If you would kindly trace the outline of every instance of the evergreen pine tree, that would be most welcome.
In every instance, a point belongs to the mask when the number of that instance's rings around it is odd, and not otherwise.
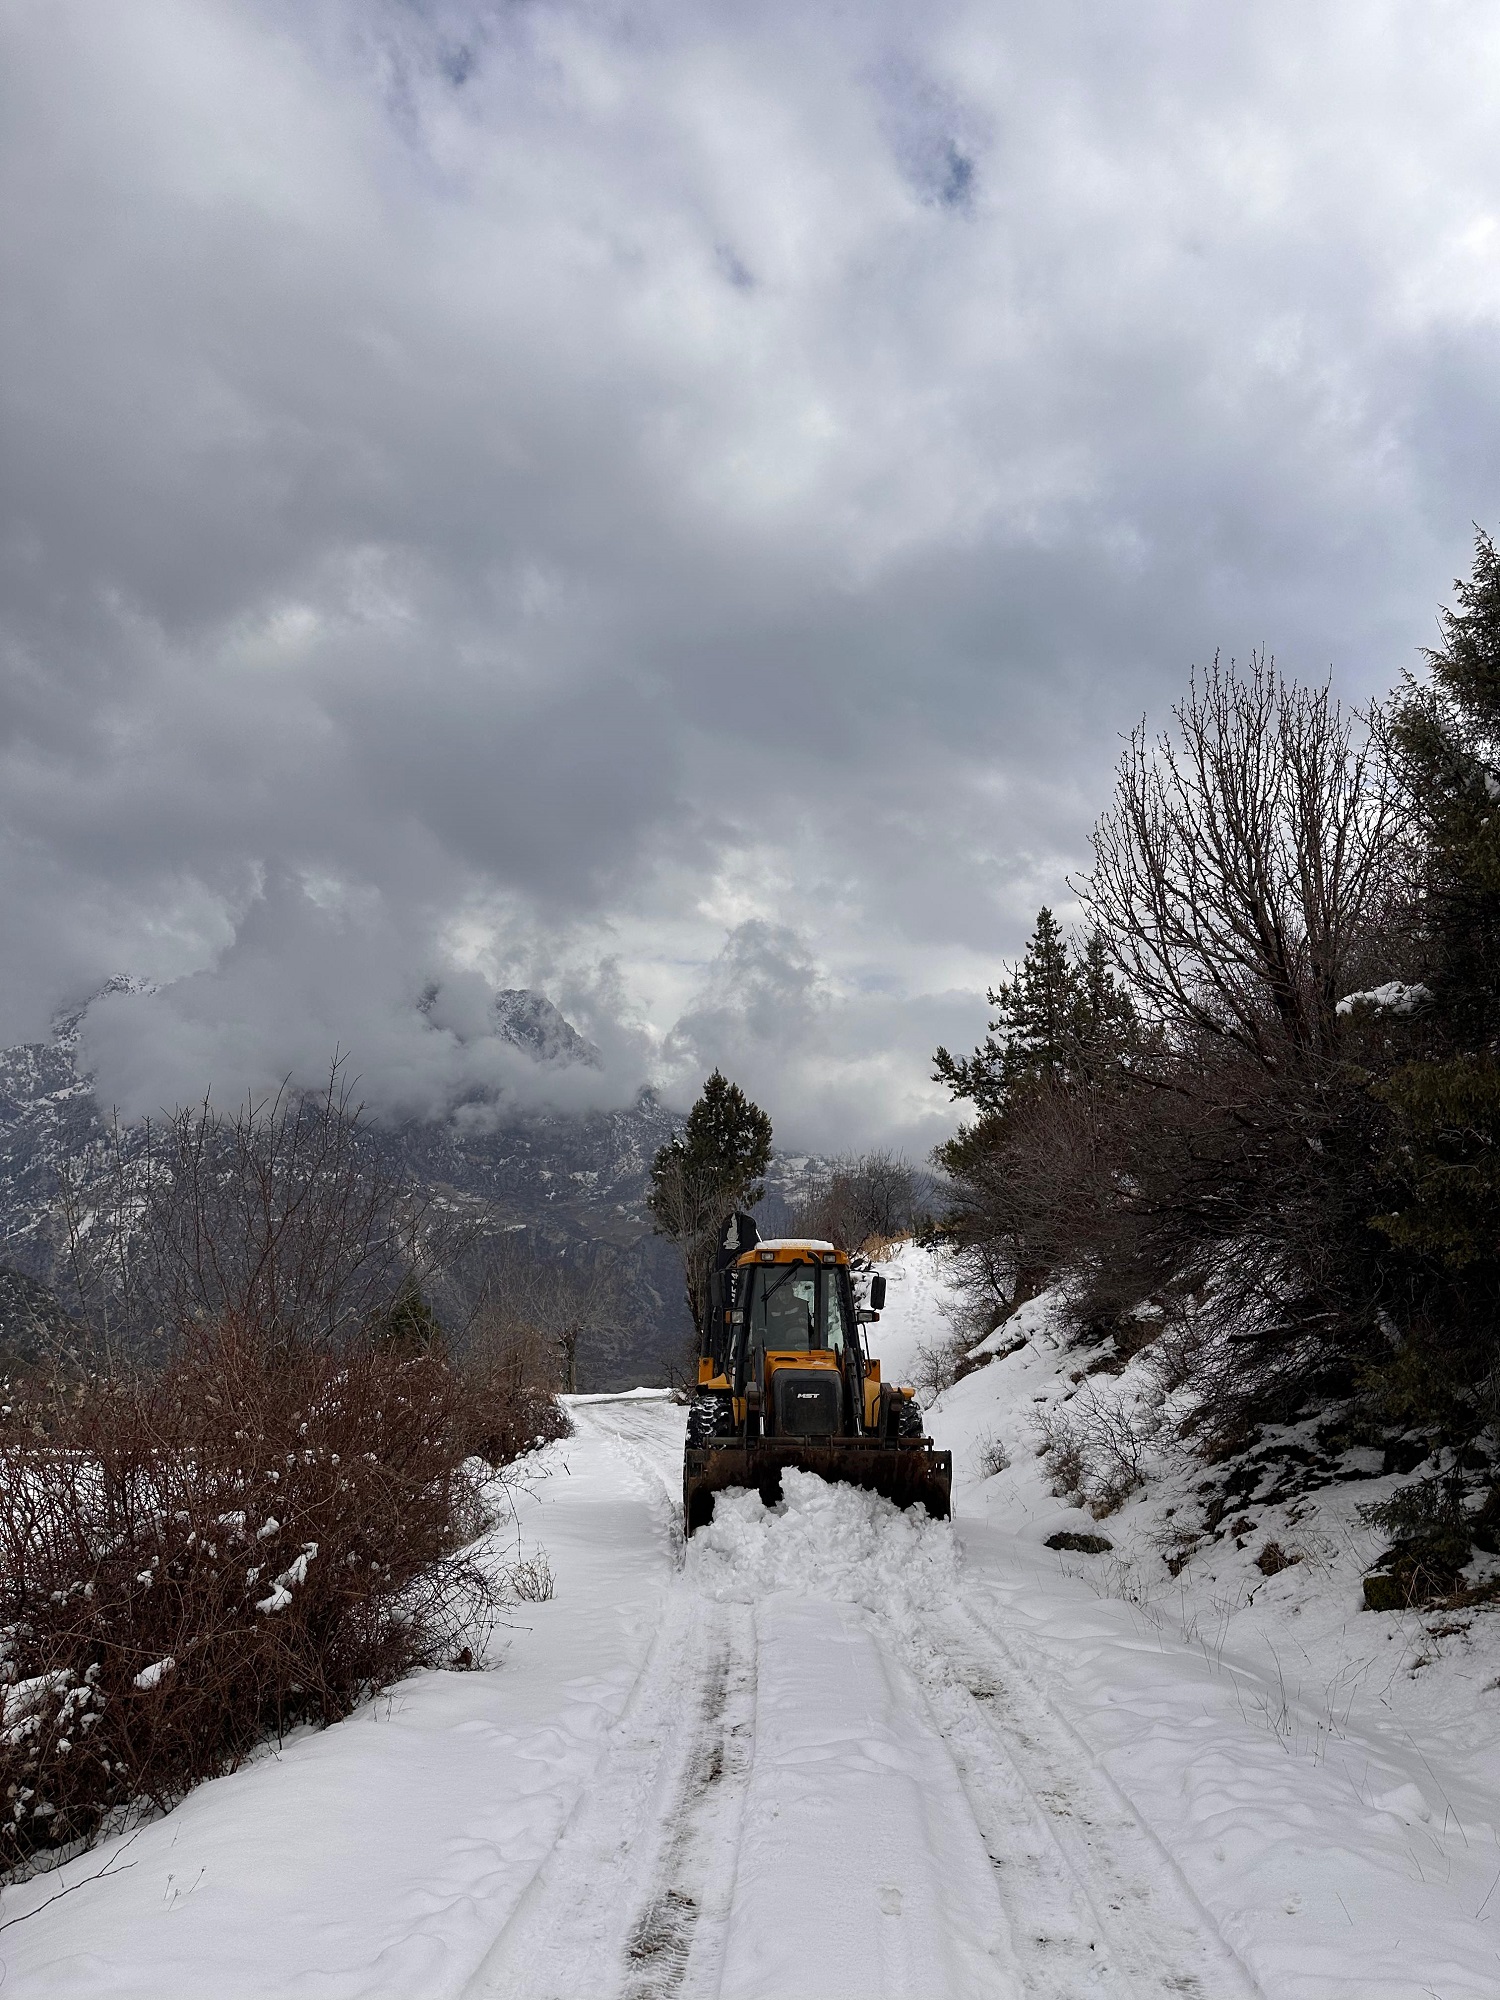
[[[1043,907],[1014,977],[987,993],[995,1014],[984,1040],[970,1057],[955,1057],[943,1046],[934,1053],[934,1079],[946,1083],[955,1099],[971,1100],[982,1115],[1001,1112],[1019,1091],[1036,1085],[1064,1083],[1076,1077],[1089,1054],[1125,1036],[1136,1021],[1133,1006],[1108,969],[1102,937],[1092,933],[1080,954],[1071,952],[1051,911]]]
[[[716,1068],[680,1132],[658,1151],[651,1167],[647,1201],[657,1232],[677,1242],[684,1258],[689,1305],[696,1326],[700,1320],[714,1235],[720,1222],[735,1209],[753,1207],[765,1194],[763,1176],[771,1156],[772,1126],[769,1117]]]
[[[1489,537],[1477,537],[1473,578],[1455,585],[1460,608],[1439,613],[1444,645],[1425,653],[1432,675],[1425,687],[1409,682],[1392,709],[1391,732],[1398,763],[1426,848],[1426,918],[1432,957],[1426,978],[1448,1032],[1458,1044],[1477,1048],[1500,1035],[1500,557]]]
[[[1423,919],[1431,1006],[1415,1026],[1419,1050],[1378,1088],[1396,1118],[1395,1167],[1405,1198],[1379,1225],[1403,1248],[1438,1258],[1451,1270],[1500,1264],[1500,840],[1500,555],[1488,536],[1479,534],[1471,580],[1455,584],[1459,608],[1439,614],[1443,645],[1426,653],[1431,677],[1425,685],[1408,682],[1388,716],[1391,746],[1424,847]]]
[[[1077,995],[1074,1008],[1073,1041],[1075,1049],[1086,1054],[1108,1051],[1118,1057],[1139,1031],[1139,1017],[1133,1003],[1110,969],[1103,934],[1096,928],[1090,932],[1076,966]]]
[[[400,1352],[414,1354],[440,1350],[446,1342],[442,1327],[421,1289],[415,1275],[409,1273],[392,1301],[376,1323],[375,1338],[377,1345]]]
[[[1007,1309],[1044,1284],[1062,1248],[1057,1229],[1072,1187],[1066,1167],[1052,1174],[1049,1163],[1064,1159],[1099,1106],[1097,1086],[1115,1079],[1140,1031],[1135,1007],[1110,970],[1104,939],[1095,931],[1079,947],[1069,947],[1051,910],[1042,908],[1019,967],[987,996],[995,1012],[984,1040],[969,1057],[957,1058],[943,1047],[935,1051],[935,1077],[978,1113],[932,1156],[949,1178],[956,1199],[945,1224],[951,1239],[981,1253],[975,1267],[986,1303]],[[1047,1155],[1049,1168],[1037,1174],[1041,1155]]]

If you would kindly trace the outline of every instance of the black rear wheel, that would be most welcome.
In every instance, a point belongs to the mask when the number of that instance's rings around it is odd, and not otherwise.
[[[904,1441],[919,1440],[924,1434],[923,1413],[915,1399],[902,1397],[892,1392],[887,1403],[884,1419],[884,1436],[891,1441]]]
[[[688,1406],[686,1443],[690,1447],[697,1447],[714,1440],[732,1437],[735,1431],[731,1396],[720,1392],[695,1394]]]

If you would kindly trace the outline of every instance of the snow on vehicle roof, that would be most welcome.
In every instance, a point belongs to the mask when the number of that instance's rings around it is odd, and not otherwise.
[[[836,1246],[831,1242],[820,1239],[787,1238],[781,1239],[761,1238],[754,1247],[754,1251],[790,1249],[803,1249],[819,1251],[833,1251]]]

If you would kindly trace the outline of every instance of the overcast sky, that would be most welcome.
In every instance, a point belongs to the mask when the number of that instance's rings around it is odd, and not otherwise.
[[[1480,523],[1500,525],[1500,15],[1490,3],[955,0],[620,0],[430,0],[0,0],[0,644],[3,648],[0,1040],[24,1039],[119,970],[164,989],[96,1007],[85,1040],[107,1094],[129,1109],[318,1069],[342,1045],[376,1103],[433,1114],[476,1081],[519,1087],[479,1034],[487,985],[537,985],[604,1048],[606,1072],[574,1086],[621,1097],[652,1077],[683,1102],[716,1060],[751,1087],[792,1144],[929,1143],[950,1124],[927,1057],[983,1031],[984,993],[1046,899],[1064,911],[1124,731],[1165,715],[1195,659],[1257,648],[1360,699],[1411,663]]]

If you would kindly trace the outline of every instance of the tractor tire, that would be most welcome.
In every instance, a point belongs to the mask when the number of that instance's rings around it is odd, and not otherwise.
[[[922,1410],[914,1399],[892,1396],[887,1414],[885,1435],[893,1441],[907,1442],[921,1439],[924,1434],[924,1418]]]
[[[919,1439],[924,1435],[925,1425],[924,1414],[915,1399],[903,1400],[903,1408],[899,1415],[898,1436],[904,1439]]]
[[[721,1392],[694,1396],[688,1405],[686,1443],[689,1448],[696,1448],[714,1440],[732,1437],[735,1433],[732,1399]]]

